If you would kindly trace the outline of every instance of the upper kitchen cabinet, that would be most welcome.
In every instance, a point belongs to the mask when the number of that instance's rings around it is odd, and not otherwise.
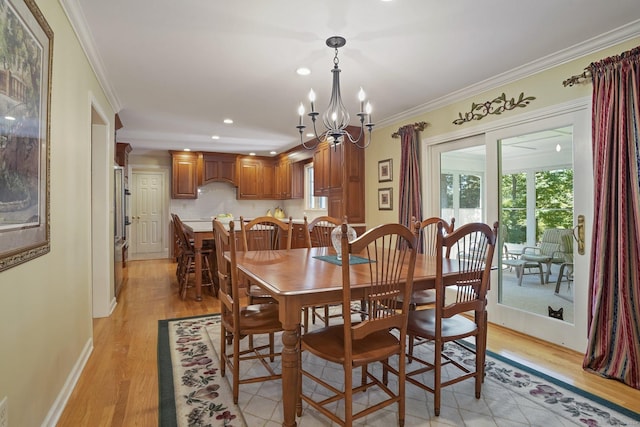
[[[191,152],[170,151],[172,158],[172,174],[171,197],[175,199],[193,199],[197,198],[198,175],[198,154]]]
[[[202,183],[207,184],[211,182],[227,182],[237,187],[236,167],[237,155],[235,154],[217,153],[202,153]]]
[[[131,144],[126,143],[116,143],[116,155],[115,159],[117,164],[122,167],[123,167],[125,184],[128,180],[128,166],[129,162],[128,160],[129,154],[132,150]]]
[[[365,150],[348,141],[336,144],[326,142],[319,144],[314,153],[314,195],[328,197],[328,215],[340,218],[347,216],[349,223],[365,223],[364,197],[365,189],[365,175],[364,160]],[[356,137],[359,133],[359,128],[349,127],[348,131]]]
[[[276,194],[278,199],[297,199],[304,198],[304,161],[292,161],[288,155],[283,155],[278,161],[276,169]]]
[[[310,153],[305,157],[306,152],[298,153],[295,149],[277,157],[243,156],[238,154],[205,152],[192,152],[170,151],[172,158],[172,198],[197,198],[197,186],[216,182],[225,182],[237,187],[237,199],[256,200],[278,200],[304,197],[304,162],[310,161]]]
[[[319,144],[313,154],[314,172],[314,196],[328,196],[330,185],[330,144],[324,142]]]
[[[276,167],[272,158],[265,158],[253,156],[238,157],[238,186],[237,199],[273,199],[275,194],[275,171]]]

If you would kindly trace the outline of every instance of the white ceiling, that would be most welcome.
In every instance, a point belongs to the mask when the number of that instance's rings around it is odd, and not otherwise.
[[[317,93],[316,109],[322,112],[329,100],[334,51],[325,45],[326,38],[337,34],[348,40],[339,53],[343,99],[353,118],[358,109],[357,92],[362,85],[373,105],[373,120],[379,126],[424,112],[448,102],[476,93],[636,36],[640,35],[640,3],[636,0],[451,0],[326,0],[322,1],[300,0],[61,0],[108,96],[124,125],[117,133],[117,141],[131,143],[134,154],[158,150],[178,149],[267,154],[272,150],[282,151],[299,143],[297,107],[312,87]],[[303,77],[296,75],[297,67],[308,66],[313,74]],[[235,124],[223,125],[224,118],[232,118]]]

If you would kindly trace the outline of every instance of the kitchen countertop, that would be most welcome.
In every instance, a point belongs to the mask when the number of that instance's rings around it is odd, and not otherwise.
[[[212,219],[210,218],[200,218],[196,219],[186,219],[182,222],[189,223],[211,223]],[[304,218],[293,218],[292,221],[293,224],[304,224]],[[350,223],[349,225],[356,227],[366,227],[366,224],[362,223],[355,223],[357,224]],[[240,226],[239,221],[239,217],[237,218],[234,217],[233,221],[234,221],[236,225],[236,229],[239,229]],[[244,218],[245,221],[249,221],[254,218]],[[309,223],[312,220],[308,218]],[[287,222],[287,220],[285,217],[284,221]]]

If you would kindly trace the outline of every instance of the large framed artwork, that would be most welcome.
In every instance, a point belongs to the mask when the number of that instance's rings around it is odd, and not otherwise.
[[[0,0],[0,56],[2,63],[0,70],[0,272],[45,254],[50,251],[49,197],[50,113],[51,72],[53,47],[53,33],[34,0]]]

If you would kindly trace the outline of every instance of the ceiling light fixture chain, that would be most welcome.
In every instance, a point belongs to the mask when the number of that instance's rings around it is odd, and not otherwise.
[[[350,121],[350,116],[342,101],[340,85],[340,74],[338,50],[346,44],[346,38],[339,36],[332,36],[326,40],[327,46],[335,49],[335,55],[333,60],[334,66],[332,70],[332,87],[330,100],[327,110],[323,113],[322,118],[326,130],[319,135],[316,128],[316,121],[319,113],[315,111],[315,93],[312,88],[309,93],[310,111],[307,115],[311,118],[314,131],[315,139],[308,143],[303,140],[303,135],[305,127],[304,120],[305,108],[301,102],[298,111],[300,116],[298,128],[302,145],[307,149],[315,149],[318,144],[323,141],[328,141],[336,144],[345,140],[345,136],[359,148],[366,148],[371,142],[371,132],[374,125],[371,121],[371,105],[368,101],[365,106],[366,95],[361,87],[358,96],[360,103],[360,110],[357,114],[360,122],[360,131],[358,137],[354,138],[346,129]],[[368,131],[368,139],[365,135],[365,126]]]

